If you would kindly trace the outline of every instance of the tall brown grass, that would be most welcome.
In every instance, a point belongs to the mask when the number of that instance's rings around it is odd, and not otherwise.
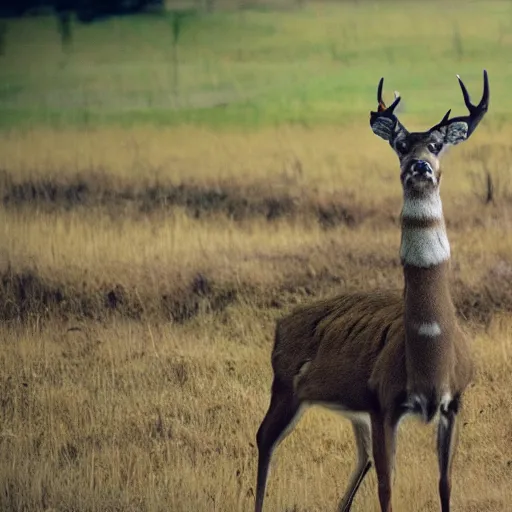
[[[0,139],[1,192],[4,200],[0,212],[2,315],[0,363],[0,506],[1,510],[223,510],[247,510],[252,508],[256,457],[255,432],[267,406],[271,373],[269,359],[274,319],[295,304],[338,292],[402,286],[398,259],[400,198],[397,165],[389,148],[375,140],[366,128],[285,128],[245,134],[139,128],[127,131],[106,128],[93,132],[36,130]],[[466,398],[460,449],[456,460],[454,484],[454,511],[507,511],[512,500],[511,475],[512,248],[510,179],[505,156],[510,153],[510,129],[480,133],[446,158],[442,190],[453,253],[453,289],[460,312],[473,336],[478,375]],[[350,427],[330,412],[311,410],[277,454],[269,486],[268,510],[332,510],[355,460]],[[396,510],[438,510],[433,430],[408,419],[401,428],[395,489]],[[356,500],[355,510],[378,510],[373,472]],[[488,170],[497,184],[494,204],[484,204],[481,176]],[[192,203],[175,199],[177,195],[195,194]]]

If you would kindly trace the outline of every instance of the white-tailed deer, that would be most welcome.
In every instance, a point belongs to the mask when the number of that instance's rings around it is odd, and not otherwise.
[[[370,124],[373,132],[390,143],[400,162],[400,179],[403,191],[402,230],[400,253],[404,278],[404,294],[383,291],[342,295],[301,307],[277,322],[272,359],[274,375],[269,409],[257,433],[257,443],[259,452],[255,511],[262,512],[267,477],[272,454],[276,446],[292,429],[305,405],[318,404],[340,411],[351,419],[355,436],[358,460],[338,509],[345,512],[350,510],[355,494],[371,465],[372,455],[377,475],[379,501],[382,512],[391,512],[391,480],[394,463],[396,433],[399,421],[405,414],[419,414],[427,424],[438,416],[437,450],[440,474],[439,489],[442,512],[450,510],[451,466],[455,445],[456,420],[461,404],[461,398],[473,375],[473,366],[467,341],[458,324],[449,288],[450,248],[446,232],[439,189],[441,179],[440,160],[444,147],[462,142],[471,135],[488,109],[489,97],[488,77],[484,70],[484,89],[480,104],[473,106],[463,82],[458,78],[469,115],[449,119],[450,110],[439,123],[425,132],[409,133],[393,114],[400,96],[387,108],[382,99],[383,78],[378,87],[378,111],[370,113]]]

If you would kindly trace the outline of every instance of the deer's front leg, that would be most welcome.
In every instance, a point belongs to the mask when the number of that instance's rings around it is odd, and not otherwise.
[[[441,408],[438,427],[437,446],[438,458],[440,475],[439,484],[439,490],[442,512],[449,512],[450,508],[451,480],[451,472],[453,457],[457,441],[457,414],[459,406],[458,400],[453,400],[446,409]]]
[[[397,423],[387,416],[380,414],[376,414],[371,417],[372,427],[372,439],[373,455],[378,481],[378,492],[381,512],[392,512],[391,487],[391,483],[394,464]]]

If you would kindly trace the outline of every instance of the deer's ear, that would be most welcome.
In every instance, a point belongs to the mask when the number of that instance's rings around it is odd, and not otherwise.
[[[375,116],[370,122],[372,130],[378,136],[392,144],[397,137],[397,136],[402,135],[406,136],[408,133],[404,127],[396,118],[392,118],[384,116],[379,117]]]
[[[377,117],[371,120],[371,127],[373,132],[378,136],[387,141],[391,141],[394,139],[395,135],[396,120],[392,118],[388,117]]]
[[[457,121],[441,127],[437,130],[441,133],[445,144],[456,145],[467,140],[468,136],[468,123],[464,121]]]

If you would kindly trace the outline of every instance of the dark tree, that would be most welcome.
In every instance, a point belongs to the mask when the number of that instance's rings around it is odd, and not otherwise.
[[[81,22],[90,22],[107,16],[131,14],[136,13],[149,8],[160,7],[163,5],[163,0],[0,0],[0,17],[17,17],[22,16],[31,11],[36,11],[42,9],[55,9],[59,16],[64,12],[74,13]]]

